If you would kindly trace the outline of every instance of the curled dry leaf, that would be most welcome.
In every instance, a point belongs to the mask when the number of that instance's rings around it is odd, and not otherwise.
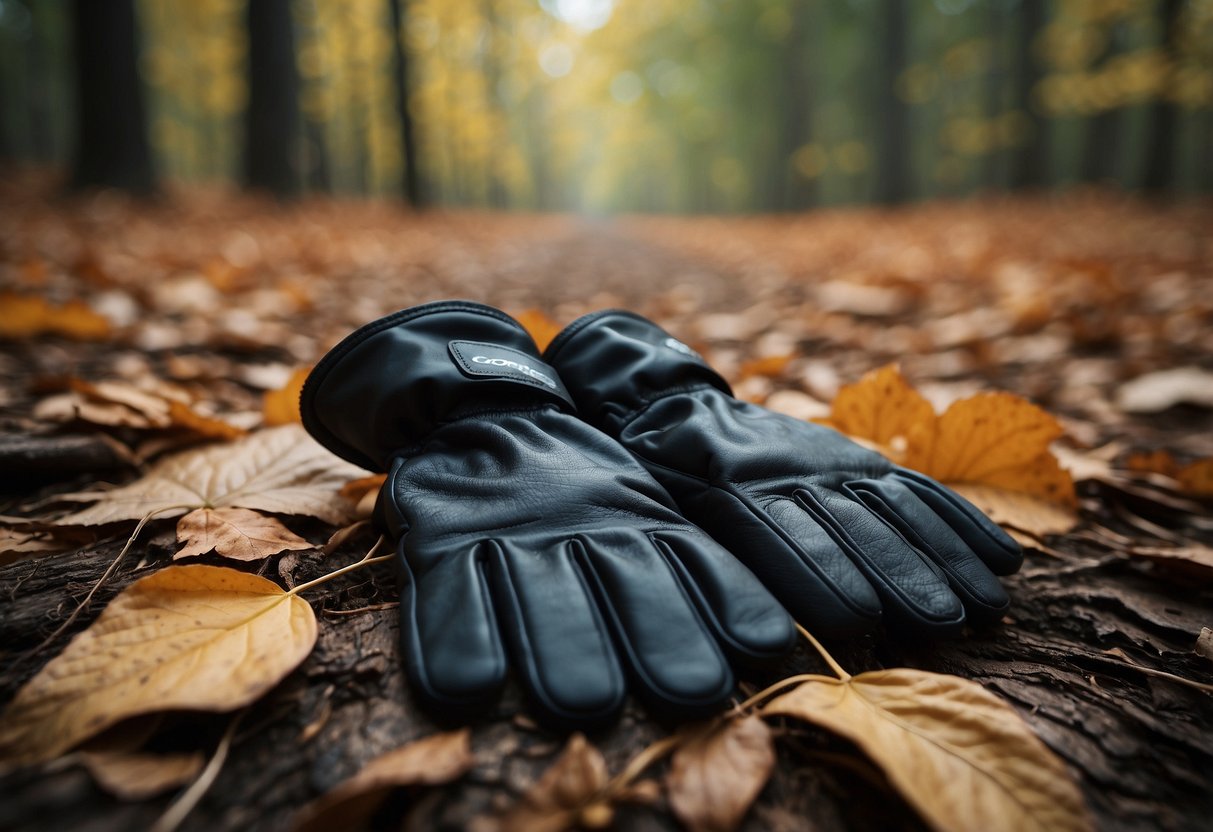
[[[517,804],[485,826],[499,832],[559,832],[574,828],[602,828],[609,825],[613,814],[610,804],[599,797],[608,780],[607,767],[601,753],[578,732],[570,738],[562,754],[521,799]]]
[[[263,421],[266,426],[276,426],[301,422],[299,403],[303,385],[311,371],[311,367],[301,367],[294,370],[287,382],[282,388],[266,392],[263,397],[262,409]]]
[[[794,717],[822,727],[855,743],[883,770],[894,787],[933,829],[940,830],[999,832],[1085,832],[1093,827],[1080,793],[1061,760],[1050,751],[1008,705],[972,681],[905,668],[864,673],[844,680],[811,680],[769,702],[761,711],[762,715]]]
[[[185,546],[174,555],[174,560],[204,555],[212,551],[221,556],[241,561],[255,561],[289,550],[299,551],[314,548],[311,543],[290,531],[278,520],[247,509],[227,507],[216,509],[196,509],[180,519],[177,524],[177,541]]]
[[[109,751],[85,751],[80,753],[80,760],[98,786],[118,798],[130,801],[145,800],[184,785],[196,777],[205,763],[205,756],[200,752],[160,754],[146,752],[113,750]]]
[[[1120,409],[1130,413],[1153,413],[1160,412],[1178,404],[1184,403],[1213,408],[1213,373],[1191,366],[1163,370],[1142,375],[1122,385],[1116,394],[1116,402]]]
[[[231,711],[255,701],[293,670],[310,652],[317,636],[316,618],[306,600],[287,593],[268,579],[226,568],[195,565],[167,567],[133,583],[112,600],[95,622],[21,688],[0,719],[0,761],[21,766],[48,760],[121,720],[138,715],[169,710]]]
[[[57,552],[66,550],[70,545],[54,538],[42,531],[26,531],[8,528],[0,528],[0,567],[32,556]]]
[[[339,487],[362,472],[323,449],[297,424],[259,431],[240,441],[183,452],[160,461],[139,480],[111,491],[90,491],[61,495],[60,499],[81,502],[99,501],[95,505],[59,519],[60,525],[93,525],[141,518],[156,511],[162,517],[178,516],[196,508],[238,507],[290,515],[309,515],[337,525],[348,518],[351,508],[338,494]]]
[[[121,381],[90,382],[74,378],[68,381],[69,391],[43,400],[35,407],[34,417],[59,422],[83,421],[95,425],[152,430],[178,429],[203,438],[231,440],[247,434],[242,428],[217,418],[198,412],[191,403],[191,396],[184,390],[156,379],[147,379],[142,385]]]
[[[362,828],[392,789],[420,785],[440,785],[457,779],[473,766],[474,760],[470,748],[470,732],[466,728],[458,731],[438,734],[417,740],[371,760],[354,776],[340,784],[304,809],[293,825],[295,832],[318,832],[338,828]]]
[[[770,730],[760,717],[752,716],[718,721],[705,731],[702,726],[673,755],[671,769],[666,780],[671,807],[679,819],[693,832],[727,832],[736,828],[770,776],[775,764],[775,754]]]
[[[1196,654],[1208,659],[1213,660],[1213,630],[1203,626],[1193,649]]]
[[[1050,444],[1064,432],[1057,419],[1023,399],[1008,393],[981,393],[952,403],[942,415],[890,365],[869,373],[858,382],[840,389],[826,424],[856,439],[871,442],[894,461],[938,479],[976,502],[993,520],[1037,534],[1060,533],[1074,527],[1077,503],[1073,481],[1050,450]]]

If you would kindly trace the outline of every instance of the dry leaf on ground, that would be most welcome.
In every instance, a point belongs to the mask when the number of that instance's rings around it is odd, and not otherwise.
[[[1193,649],[1196,654],[1208,659],[1213,660],[1213,630],[1203,626]]]
[[[561,326],[539,309],[529,308],[514,315],[515,319],[522,324],[535,342],[541,353],[561,330]]]
[[[750,716],[720,721],[706,731],[700,726],[696,735],[674,753],[669,774],[666,779],[671,807],[679,819],[693,832],[727,832],[736,828],[770,776],[776,761],[771,731],[760,717]]]
[[[198,412],[186,391],[156,379],[147,379],[143,385],[122,381],[105,381],[91,382],[73,378],[68,380],[69,391],[40,401],[33,411],[36,418],[59,422],[81,421],[108,427],[125,427],[146,430],[180,429],[204,438],[231,440],[246,436],[246,431],[221,419]]]
[[[1121,410],[1131,413],[1158,413],[1175,405],[1184,403],[1213,408],[1213,374],[1197,367],[1179,367],[1145,374],[1123,384],[1117,392],[1116,403]]]
[[[80,753],[80,760],[98,786],[118,798],[131,801],[145,800],[184,785],[196,777],[205,763],[205,756],[199,752],[161,754],[135,751],[85,751]]]
[[[55,334],[79,340],[104,340],[112,336],[109,320],[81,301],[71,300],[61,306],[52,305],[45,298],[37,296],[26,296],[5,292],[0,295],[0,338],[25,338],[43,334]]]
[[[232,711],[256,700],[294,669],[310,652],[317,636],[316,618],[307,602],[261,577],[218,566],[169,566],[133,583],[115,598],[88,629],[74,637],[66,649],[23,686],[0,718],[0,762],[23,765],[51,759],[83,740],[130,716],[170,710]]]
[[[338,488],[363,472],[326,451],[297,424],[259,431],[240,441],[183,452],[160,461],[138,481],[110,491],[90,491],[60,495],[60,499],[79,502],[98,501],[96,505],[58,519],[61,525],[93,525],[140,518],[157,511],[160,517],[178,516],[196,508],[238,507],[283,514],[313,516],[335,525],[348,519],[352,507],[338,495]]]
[[[70,548],[70,544],[59,541],[42,531],[26,531],[0,527],[0,566],[15,562],[31,556],[59,552]]]
[[[470,731],[466,729],[428,736],[386,753],[370,761],[354,776],[346,780],[305,808],[294,824],[294,832],[321,832],[335,828],[361,829],[393,788],[421,785],[440,785],[457,779],[473,766],[474,760],[470,748]]]
[[[294,370],[287,382],[282,388],[266,392],[263,397],[262,412],[264,424],[268,426],[274,426],[299,423],[301,419],[299,403],[303,385],[311,371],[311,367],[301,367]]]
[[[174,555],[174,560],[204,555],[212,551],[221,556],[240,561],[254,561],[289,550],[304,550],[314,548],[311,543],[290,531],[279,520],[247,509],[227,507],[216,509],[197,509],[182,517],[177,524],[177,542],[186,545]]]
[[[981,393],[952,403],[942,415],[890,365],[866,374],[860,381],[842,388],[833,402],[831,416],[824,422],[853,438],[872,442],[891,459],[937,479],[971,499],[996,521],[1036,534],[1061,533],[1074,527],[1076,502],[1072,477],[1061,468],[1049,445],[1064,432],[1057,419],[1027,401],[1008,393]]]
[[[483,826],[496,832],[558,832],[579,827],[596,829],[608,826],[613,816],[611,804],[597,799],[608,781],[607,767],[601,753],[578,732],[570,738],[562,754],[521,799],[502,815],[492,819]]]
[[[1177,472],[1176,477],[1185,493],[1197,496],[1213,496],[1213,457],[1196,461],[1184,466]]]
[[[760,712],[765,716],[789,716],[813,723],[854,742],[885,772],[894,787],[933,829],[940,830],[999,832],[1085,832],[1093,828],[1080,793],[1061,760],[1052,753],[1008,705],[972,681],[905,668],[864,673],[845,680],[811,680],[769,702]]]

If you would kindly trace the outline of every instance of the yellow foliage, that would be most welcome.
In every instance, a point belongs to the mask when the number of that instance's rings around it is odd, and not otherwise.
[[[53,305],[44,298],[6,292],[0,294],[0,338],[23,338],[46,334],[54,334],[85,341],[103,340],[112,336],[109,320],[93,310],[82,301],[72,300],[62,305]]]

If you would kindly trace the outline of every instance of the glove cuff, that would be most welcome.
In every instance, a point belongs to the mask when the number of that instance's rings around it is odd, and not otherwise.
[[[707,365],[698,354],[654,323],[636,314],[620,310],[605,310],[581,317],[566,327],[550,344],[543,356],[556,370],[567,385],[582,417],[610,434],[618,435],[632,414],[656,400],[672,394],[710,387],[731,395],[732,391],[727,382]]]
[[[479,412],[521,409],[552,405],[574,413],[573,400],[555,372],[541,360],[533,339],[517,321],[497,309],[473,302],[443,301],[406,309],[363,326],[340,342],[317,364],[305,383],[299,400],[303,425],[322,445],[348,461],[374,471],[385,471],[393,454],[417,444],[438,425]]]

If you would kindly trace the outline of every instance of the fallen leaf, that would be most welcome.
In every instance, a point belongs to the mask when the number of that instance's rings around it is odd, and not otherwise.
[[[184,785],[193,780],[203,768],[205,757],[199,752],[161,754],[135,751],[82,751],[79,760],[100,788],[121,799],[131,801],[145,800]]]
[[[607,767],[601,753],[577,732],[571,736],[562,754],[519,801],[490,825],[499,832],[559,832],[574,828],[603,828],[610,824],[613,813],[611,805],[598,797],[608,781]]]
[[[999,832],[1078,832],[1093,829],[1081,795],[1065,767],[1009,706],[974,682],[949,676],[901,668],[864,673],[845,680],[824,679],[807,681],[763,707],[763,716],[790,716],[818,725],[855,743],[885,772],[890,782],[930,826],[937,830]]]
[[[72,300],[60,306],[55,306],[42,297],[21,295],[7,292],[0,294],[0,338],[20,339],[43,334],[56,334],[78,340],[104,340],[112,335],[109,321],[82,301]]]
[[[671,807],[678,818],[693,832],[728,832],[736,828],[770,776],[775,764],[775,754],[770,730],[760,717],[752,715],[741,718],[722,720],[705,732],[701,730],[674,753],[667,782]]]
[[[517,313],[514,317],[524,327],[534,340],[540,352],[544,350],[561,330],[561,326],[539,309],[530,308]]]
[[[36,555],[65,551],[69,545],[57,540],[42,531],[26,531],[8,528],[0,528],[0,567]]]
[[[1208,659],[1213,660],[1213,630],[1203,626],[1193,649],[1196,654]]]
[[[295,832],[319,832],[323,830],[363,828],[390,791],[396,788],[421,785],[440,785],[457,779],[473,766],[474,760],[470,748],[470,731],[465,728],[458,731],[432,735],[410,743],[371,760],[357,774],[343,782],[305,808],[293,825]]]
[[[1177,475],[1180,467],[1173,455],[1165,449],[1157,449],[1150,451],[1140,451],[1129,454],[1124,461],[1124,466],[1127,470],[1138,473],[1154,473],[1173,478]]]
[[[128,717],[170,710],[232,711],[257,700],[300,664],[313,647],[318,632],[313,611],[304,599],[287,593],[268,579],[219,566],[169,566],[137,581],[118,594],[90,627],[73,638],[64,650],[22,687],[0,718],[0,760],[14,765],[29,765],[54,758],[84,740]]]
[[[978,504],[996,520],[1035,534],[1061,533],[1075,526],[1077,501],[1071,475],[1061,467],[1049,446],[1064,430],[1055,418],[1026,400],[1005,392],[982,393],[954,402],[938,417],[929,402],[904,380],[895,366],[890,365],[867,374],[858,382],[841,388],[824,423],[857,440],[875,443],[878,450],[897,462],[931,476],[967,496],[979,495]]]
[[[1149,373],[1133,379],[1120,387],[1116,395],[1116,404],[1121,410],[1131,413],[1157,413],[1179,404],[1189,404],[1213,408],[1213,374],[1198,367],[1180,367]]]
[[[1125,550],[1132,556],[1146,558],[1162,564],[1183,567],[1198,567],[1204,570],[1213,569],[1213,548],[1200,543],[1191,543],[1174,546],[1153,546],[1134,543]],[[1206,577],[1210,573],[1205,572]]]
[[[1175,475],[1185,493],[1198,496],[1213,496],[1213,458],[1206,458],[1185,465]]]
[[[290,515],[308,515],[336,525],[348,519],[351,507],[336,493],[342,485],[363,472],[326,451],[297,424],[261,430],[235,443],[208,446],[178,454],[160,461],[140,479],[128,485],[108,491],[87,491],[60,495],[60,500],[99,503],[59,519],[59,525],[93,525],[141,518],[155,511],[161,517],[175,517],[197,508],[237,507]]]
[[[245,429],[215,417],[203,415],[188,405],[178,401],[170,401],[169,408],[172,427],[182,429],[201,437],[228,441],[241,438],[249,434]]]
[[[90,382],[73,378],[68,380],[69,392],[49,397],[38,403],[33,412],[36,418],[59,422],[82,421],[97,425],[152,430],[179,428],[204,438],[232,440],[246,435],[246,431],[223,420],[201,414],[191,406],[189,394],[154,378],[145,386],[119,381]]]
[[[757,376],[770,378],[779,376],[785,371],[791,361],[795,359],[795,354],[788,354],[751,359],[742,363],[738,375],[742,380]]]
[[[265,426],[275,426],[301,422],[299,403],[302,387],[311,371],[311,367],[301,367],[294,370],[287,382],[282,388],[268,391],[263,395],[262,412]]]
[[[185,546],[174,555],[174,560],[204,555],[212,551],[221,556],[240,561],[255,561],[289,550],[304,550],[314,548],[311,543],[290,531],[278,520],[247,509],[227,507],[215,509],[197,509],[182,517],[177,524],[177,541]]]

